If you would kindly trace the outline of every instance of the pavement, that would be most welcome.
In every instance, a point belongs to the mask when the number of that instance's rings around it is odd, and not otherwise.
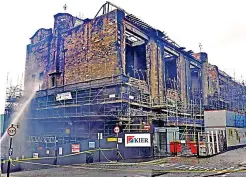
[[[208,158],[202,158],[202,159],[194,157],[171,157],[159,159],[137,160],[126,161],[105,163],[81,164],[64,166],[52,167],[53,168],[31,171],[27,171],[12,173],[11,175],[14,177],[46,177],[51,176],[56,177],[71,176],[75,177],[79,176],[98,177],[96,176],[105,177],[152,177],[156,176],[165,177],[173,177],[177,176],[186,177],[206,177],[210,176],[233,177],[245,177],[246,171],[246,148],[241,148],[234,150],[230,151]]]

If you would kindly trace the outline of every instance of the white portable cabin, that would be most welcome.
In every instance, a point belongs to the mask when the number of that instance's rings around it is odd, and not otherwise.
[[[204,111],[204,123],[205,131],[210,131],[223,130],[226,132],[227,146],[228,148],[237,146],[242,145],[246,145],[246,128],[244,123],[246,118],[245,115],[240,114],[235,112],[224,110],[213,110],[211,111]],[[240,123],[239,120],[243,120]]]

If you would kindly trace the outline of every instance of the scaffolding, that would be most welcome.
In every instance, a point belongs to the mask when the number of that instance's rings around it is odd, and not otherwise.
[[[9,114],[7,113],[11,110],[15,110],[15,109],[18,104],[17,104],[19,101],[22,95],[23,89],[22,91],[21,86],[17,85],[15,86],[13,86],[7,87],[6,91],[6,95],[5,110],[5,114]]]
[[[42,121],[45,128],[45,136],[69,136],[85,138],[92,136],[96,136],[98,132],[103,132],[105,136],[110,136],[113,132],[114,125],[120,125],[125,132],[149,132],[149,127],[153,121],[162,121],[169,126],[181,126],[188,127],[196,125],[201,128],[201,122],[198,121],[193,117],[188,105],[177,102],[173,105],[163,101],[160,106],[154,104],[151,98],[148,85],[146,81],[126,76],[121,75],[108,78],[93,80],[87,82],[79,83],[72,85],[67,85],[63,87],[58,87],[51,90],[42,90],[38,91],[34,100],[31,106],[31,111],[27,118],[29,120],[38,122],[36,126],[39,126]],[[71,94],[70,99],[57,100],[57,95],[66,92]],[[39,133],[35,127],[37,137]],[[53,126],[55,122],[56,127]]]
[[[51,90],[42,90],[38,91],[36,97],[33,101],[30,114],[27,117],[28,120],[42,122],[44,123],[46,136],[60,136],[58,135],[71,136],[85,138],[91,136],[96,136],[98,132],[103,132],[105,136],[112,134],[114,126],[118,124],[121,126],[123,131],[145,131],[143,123],[150,123],[153,115],[150,110],[151,108],[151,102],[148,91],[142,84],[135,84],[136,80],[134,78],[130,78],[126,76],[111,76],[113,77],[90,81],[83,83],[78,83],[74,85],[69,85]],[[72,94],[70,99],[57,100],[57,95],[65,92]],[[55,122],[57,129],[53,126],[49,127],[53,123]],[[35,132],[38,136],[38,131]],[[78,133],[83,131],[83,134]]]
[[[124,132],[146,132],[150,131],[148,127],[154,122],[158,123],[162,122],[164,126],[177,126],[182,127],[184,132],[190,131],[194,132],[198,129],[200,130],[203,126],[203,116],[204,106],[202,100],[202,88],[189,88],[190,84],[187,84],[186,92],[187,101],[185,103],[181,98],[181,91],[180,84],[178,80],[178,73],[171,77],[163,78],[166,82],[162,88],[160,96],[152,99],[151,90],[151,85],[149,80],[147,71],[132,67],[133,76],[119,75],[113,75],[110,77],[100,79],[90,80],[84,82],[66,85],[45,90],[39,90],[32,102],[29,113],[25,118],[31,122],[33,126],[29,131],[33,133],[29,141],[34,142],[38,141],[38,136],[41,134],[47,137],[56,137],[64,142],[72,140],[87,138],[93,136],[97,136],[97,132],[103,132],[105,136],[111,135],[115,125],[119,125]],[[163,33],[153,28],[133,15],[126,12],[112,3],[106,2],[97,13],[96,18],[100,13],[105,14],[116,7],[126,13],[126,20],[135,24],[140,28],[148,32],[155,33],[165,45],[171,48],[175,54],[179,52],[187,56],[192,62],[194,58],[190,55],[191,51],[187,52]],[[245,92],[240,92],[237,86],[232,92],[227,84],[225,89],[216,95],[209,99],[209,109],[219,109],[230,107],[238,104],[233,102],[236,100],[242,101],[243,106],[239,103],[237,107],[244,107],[244,102],[239,97]],[[180,57],[169,51],[164,51],[165,62],[174,60]],[[18,101],[7,102],[6,111],[10,108],[14,110],[14,106]],[[221,108],[219,102],[220,97],[223,97],[224,101],[230,101],[227,106],[222,104]],[[13,89],[9,93],[21,92],[18,87]],[[69,98],[58,98],[65,93],[69,94]],[[201,83],[201,73],[198,73],[197,80]],[[126,30],[126,38],[129,38],[130,32]],[[13,94],[9,98],[15,98]],[[177,63],[175,63],[175,69],[177,67]],[[235,93],[239,94],[238,98]]]
[[[7,76],[7,83],[5,99],[5,107],[4,114],[5,118],[4,121],[3,132],[5,132],[9,125],[11,121],[11,119],[13,115],[19,108],[19,106],[21,102],[23,95],[23,91],[22,78],[19,83],[19,78],[18,76],[17,84],[12,84],[12,82],[9,78],[9,73]]]
[[[245,105],[246,101],[246,88],[244,84],[236,81],[232,78],[230,77],[225,78],[227,79],[223,79],[219,78],[219,87],[218,91],[214,93],[215,94],[209,96],[208,101],[209,99],[209,103],[206,109],[209,110],[227,110],[241,113],[245,113],[246,107]]]

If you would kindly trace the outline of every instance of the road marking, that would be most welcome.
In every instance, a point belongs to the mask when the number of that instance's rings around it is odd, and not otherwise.
[[[221,168],[207,167],[199,166],[195,166],[184,164],[185,165],[180,165],[176,163],[175,164],[167,163],[165,164],[160,164],[159,166],[167,168],[171,168],[172,167],[178,170],[191,171],[204,171],[205,172],[209,171],[213,171],[218,174],[222,173],[224,174],[220,174],[224,177],[225,177],[230,174],[232,174],[228,172],[244,169],[243,167],[236,169],[232,165],[232,167]]]
[[[171,165],[168,163],[166,164],[161,164],[158,166],[163,167],[169,167]]]
[[[163,167],[172,167],[178,164],[173,164],[167,163],[165,164],[161,164],[158,166]]]
[[[198,170],[202,169],[198,166],[194,169]]]
[[[179,169],[180,167],[182,169],[183,168],[187,168],[187,165],[182,165],[180,166],[174,167]]]
[[[226,177],[228,175],[228,173],[222,175],[222,177]],[[230,173],[229,173],[230,174]]]
[[[169,166],[174,166],[178,164],[176,164],[172,164]]]
[[[169,164],[165,167],[172,167],[178,164]]]
[[[224,172],[232,169],[236,167],[225,168],[217,169],[218,168],[208,167],[197,166],[187,165],[180,165],[175,167],[174,166],[179,164],[162,164],[159,166],[163,167],[167,167],[165,168],[172,167],[173,167],[176,169],[186,170],[193,171],[197,171],[201,170],[208,171],[214,171],[221,170],[216,173],[219,173]]]
[[[192,166],[188,169],[191,170],[193,170],[198,169],[194,166]]]

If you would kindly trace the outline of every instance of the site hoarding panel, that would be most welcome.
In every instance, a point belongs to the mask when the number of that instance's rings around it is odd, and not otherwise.
[[[125,147],[151,147],[151,138],[150,133],[144,133],[140,134],[125,134]]]
[[[233,146],[246,145],[246,128],[240,128],[232,127],[228,127],[226,128],[227,142],[227,146],[229,147]]]

